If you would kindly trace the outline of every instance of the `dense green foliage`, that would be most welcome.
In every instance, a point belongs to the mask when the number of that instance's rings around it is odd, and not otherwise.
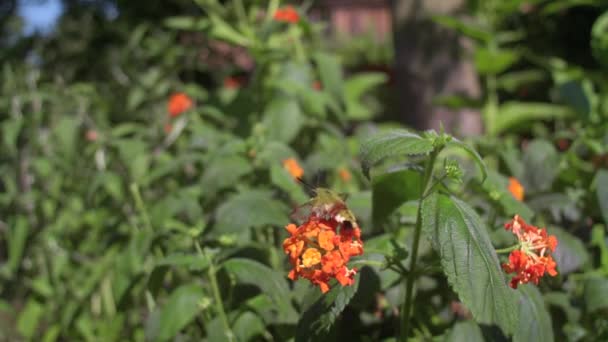
[[[323,23],[309,21],[302,6],[297,24],[272,19],[281,1],[228,1],[198,0],[169,2],[162,13],[135,1],[66,1],[65,13],[51,35],[1,39],[0,114],[0,340],[85,341],[227,341],[289,340],[304,341],[417,339],[428,340],[600,341],[608,339],[608,124],[608,7],[600,1],[470,1],[467,9],[473,20],[465,22],[450,16],[433,17],[435,23],[455,30],[475,43],[470,55],[484,88],[482,98],[442,97],[435,102],[450,108],[478,108],[486,133],[463,142],[444,132],[417,132],[385,119],[387,80],[385,73],[357,72],[356,63],[385,61],[391,54],[364,39],[332,50]],[[286,279],[289,268],[282,245],[291,213],[314,195],[309,186],[297,183],[282,163],[291,157],[302,167],[304,182],[344,193],[362,231],[365,254],[350,261],[359,271],[352,287],[333,286],[325,295],[306,281]],[[496,251],[513,245],[516,239],[502,227],[516,214],[556,236],[560,242],[554,254],[559,274],[512,290],[501,266],[508,257]],[[186,111],[170,115],[169,97],[178,91],[194,101]],[[521,202],[508,191],[509,177],[517,178],[526,192]],[[15,22],[0,18],[0,33],[9,30]],[[111,3],[120,15],[111,19],[105,11]],[[361,57],[359,44],[370,44],[368,57]]]

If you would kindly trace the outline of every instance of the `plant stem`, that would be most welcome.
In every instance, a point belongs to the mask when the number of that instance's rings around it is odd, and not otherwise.
[[[216,276],[215,277],[216,270],[212,260],[207,254],[206,252],[202,250],[197,240],[194,238],[194,243],[198,253],[205,257],[209,264],[208,275],[211,282],[212,290],[217,309],[218,309],[221,321],[224,328],[226,337],[227,337],[228,341],[235,341],[233,332],[231,330],[223,305]]]
[[[149,217],[138,186],[137,183],[130,183],[130,190],[135,201],[135,204],[144,222],[146,228],[150,233],[152,230],[152,226],[151,221]]]
[[[402,342],[406,342],[409,331],[409,318],[411,312],[413,289],[416,274],[415,270],[420,239],[422,226],[421,214],[422,202],[425,197],[428,190],[432,189],[429,186],[432,175],[434,163],[439,150],[437,150],[432,152],[427,162],[421,186],[421,195],[418,206],[416,222],[412,246],[412,251],[408,273],[405,285],[405,299],[401,308],[400,341]]]
[[[520,246],[521,245],[517,244],[516,245],[509,247],[501,249],[497,249],[495,250],[497,254],[509,253],[510,252],[515,250],[519,248]]]

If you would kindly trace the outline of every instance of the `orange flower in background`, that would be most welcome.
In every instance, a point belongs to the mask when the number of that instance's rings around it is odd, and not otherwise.
[[[322,86],[321,82],[317,80],[318,81],[314,81],[312,85],[313,89],[318,90],[322,90]]]
[[[505,226],[506,230],[512,231],[517,237],[519,241],[518,249],[511,252],[509,256],[509,262],[502,265],[503,269],[508,273],[515,273],[515,276],[511,279],[510,286],[513,288],[517,288],[519,284],[531,282],[535,284],[539,284],[539,279],[546,273],[552,276],[557,276],[556,264],[549,252],[554,252],[558,242],[557,238],[553,235],[548,235],[545,228],[539,228],[528,224],[516,214],[512,221],[508,222]]]
[[[300,166],[296,160],[296,159],[292,158],[288,158],[283,161],[283,166],[291,175],[294,179],[298,179],[302,177],[304,173],[304,171]]]
[[[85,137],[87,141],[93,142],[97,140],[99,135],[98,134],[96,130],[90,129],[92,130],[87,130],[85,134]]]
[[[360,229],[352,223],[348,224],[338,215],[334,215],[328,219],[312,213],[306,222],[298,227],[294,224],[289,224],[285,229],[292,235],[283,241],[283,249],[288,256],[293,269],[288,274],[289,279],[296,280],[300,277],[307,279],[313,284],[319,287],[322,292],[326,293],[330,288],[329,281],[334,278],[343,286],[353,285],[357,268],[349,269],[347,264],[351,257],[363,254],[363,246]]]
[[[516,178],[510,176],[509,180],[508,189],[515,198],[519,201],[523,201],[524,197],[525,190],[523,186]]]
[[[341,180],[345,182],[349,182],[351,180],[352,176],[350,172],[345,168],[340,168],[338,171],[339,176]]]
[[[188,110],[193,107],[193,100],[184,93],[179,92],[172,95],[169,100],[167,109],[170,117],[176,117],[180,115],[184,112]]]
[[[243,79],[235,76],[229,76],[231,77],[226,77],[224,80],[224,87],[230,89],[238,89],[242,87],[244,82]]]
[[[286,6],[277,10],[274,15],[274,20],[279,22],[296,23],[298,22],[300,17],[298,13],[293,6]]]

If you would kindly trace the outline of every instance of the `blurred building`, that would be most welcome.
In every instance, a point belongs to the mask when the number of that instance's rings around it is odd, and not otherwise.
[[[388,38],[392,35],[392,22],[390,0],[320,0],[315,2],[315,6],[311,11],[311,18],[318,19],[327,22],[332,33],[340,35],[349,35],[366,34],[372,31],[378,40],[382,41]]]

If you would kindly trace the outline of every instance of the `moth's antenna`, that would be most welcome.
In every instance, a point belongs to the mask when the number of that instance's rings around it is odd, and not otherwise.
[[[299,177],[295,179],[303,185],[304,185],[309,192],[314,192],[314,187],[312,186],[301,178]]]

